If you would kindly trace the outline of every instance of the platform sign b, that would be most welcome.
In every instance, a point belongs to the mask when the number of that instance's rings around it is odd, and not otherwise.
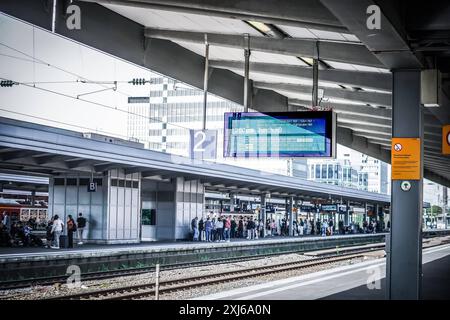
[[[96,192],[97,186],[98,185],[94,182],[89,182],[88,187],[88,192]]]
[[[217,153],[217,130],[194,130],[190,129],[190,158],[197,160],[212,160],[216,159]]]

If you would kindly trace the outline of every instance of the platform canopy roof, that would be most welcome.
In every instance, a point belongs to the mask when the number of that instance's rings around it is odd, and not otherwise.
[[[441,124],[450,123],[450,83],[448,75],[450,71],[450,22],[447,18],[450,12],[447,1],[419,2],[354,0],[269,0],[265,1],[255,0],[84,0],[76,3],[81,6],[83,29],[69,31],[65,26],[65,15],[56,15],[56,32],[67,37],[202,89],[204,69],[204,41],[206,33],[210,49],[209,91],[237,103],[243,103],[244,35],[248,34],[250,39],[250,70],[251,108],[260,111],[302,110],[311,108],[312,78],[312,58],[319,59],[319,84],[323,96],[320,106],[333,108],[338,114],[338,143],[362,152],[386,162],[390,163],[392,81],[391,70],[401,68],[427,69],[436,68],[442,72],[443,99],[440,108],[425,108],[424,159],[424,174],[426,178],[450,187],[450,159],[441,155]],[[1,11],[51,30],[51,12],[43,10],[42,1],[21,1],[5,0],[0,5]],[[381,9],[381,30],[367,29],[367,7],[377,4]]]
[[[50,177],[73,174],[75,176],[82,174],[89,176],[102,174],[106,171],[114,169],[123,169],[126,174],[140,173],[141,177],[161,181],[170,181],[178,177],[182,177],[187,180],[200,180],[208,189],[254,195],[269,194],[280,197],[311,198],[346,200],[384,204],[388,204],[391,200],[389,195],[381,194],[310,181],[217,163],[196,160],[128,145],[121,145],[85,137],[82,133],[15,120],[0,117],[0,172],[8,174],[32,174]]]

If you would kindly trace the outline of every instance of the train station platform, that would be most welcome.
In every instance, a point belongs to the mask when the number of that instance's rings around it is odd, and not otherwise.
[[[386,260],[383,258],[335,268],[322,271],[243,288],[236,289],[196,298],[196,300],[316,300],[381,300],[386,298],[385,270]],[[446,245],[423,249],[423,299],[450,299],[450,257],[450,245]]]
[[[20,277],[34,277],[41,276],[50,271],[55,274],[62,275],[66,273],[67,265],[79,265],[82,272],[93,272],[105,269],[130,268],[138,266],[142,267],[146,266],[151,267],[158,263],[162,265],[173,265],[192,262],[221,260],[229,258],[264,256],[287,253],[302,252],[335,248],[339,249],[348,246],[363,245],[384,242],[385,233],[378,234],[366,234],[342,235],[322,237],[318,236],[302,237],[277,237],[254,240],[236,240],[229,242],[155,242],[130,245],[88,245],[72,249],[22,248],[0,248],[0,281],[10,280]]]

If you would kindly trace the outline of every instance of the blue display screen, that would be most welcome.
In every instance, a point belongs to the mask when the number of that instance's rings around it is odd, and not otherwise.
[[[319,111],[315,112],[301,112],[267,113],[252,112],[248,113],[225,113],[224,148],[224,157],[332,157],[333,145],[333,115],[331,111]]]

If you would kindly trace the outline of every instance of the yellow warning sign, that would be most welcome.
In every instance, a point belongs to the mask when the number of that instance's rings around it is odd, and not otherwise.
[[[442,131],[442,153],[445,155],[450,155],[450,124],[448,125],[443,126]]]
[[[392,180],[420,180],[421,176],[421,143],[419,138],[392,138],[391,162],[392,168]]]

